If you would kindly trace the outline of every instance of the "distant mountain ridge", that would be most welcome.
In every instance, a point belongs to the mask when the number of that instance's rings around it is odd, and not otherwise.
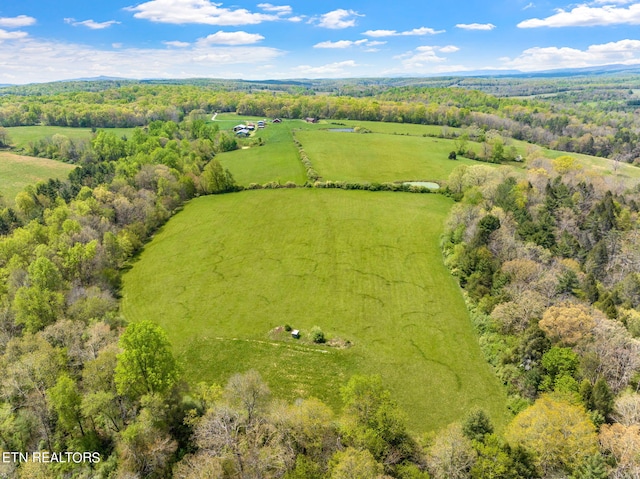
[[[384,83],[388,81],[391,85],[400,80],[412,79],[445,78],[487,77],[494,78],[543,78],[585,76],[596,76],[622,74],[640,74],[640,65],[611,64],[599,66],[576,68],[566,68],[526,72],[518,70],[489,70],[455,71],[423,76],[407,75],[388,77],[375,77],[323,79],[296,78],[282,79],[247,80],[241,79],[201,78],[173,79],[165,79],[155,78],[139,79],[105,76],[76,78],[51,82],[34,83],[21,85],[13,84],[0,84],[0,88],[26,88],[37,85],[54,84],[67,84],[77,82],[97,83],[110,82],[137,83],[182,84],[218,83],[239,83],[249,85],[284,85],[306,87],[319,82],[336,81],[354,82],[360,80],[370,81],[376,83]]]

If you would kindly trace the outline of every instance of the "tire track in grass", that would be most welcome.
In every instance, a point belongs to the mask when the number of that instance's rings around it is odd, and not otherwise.
[[[450,366],[445,363],[428,357],[420,347],[416,344],[414,340],[410,339],[410,343],[417,351],[422,358],[427,362],[438,364],[447,370],[455,379],[457,391],[461,391],[462,387],[462,381],[458,373],[455,372]]]
[[[325,354],[330,354],[334,352],[332,351],[321,349],[310,348],[306,347],[297,345],[293,345],[282,342],[275,342],[262,340],[239,338],[232,338],[215,337],[211,338],[200,338],[204,341],[210,340],[223,341],[231,341],[251,343],[273,346],[274,347],[283,347],[290,350],[294,351],[303,352],[311,352]]]
[[[416,287],[426,292],[427,288],[426,287],[415,282],[408,281],[402,280],[393,280],[392,283],[395,284],[405,284]]]

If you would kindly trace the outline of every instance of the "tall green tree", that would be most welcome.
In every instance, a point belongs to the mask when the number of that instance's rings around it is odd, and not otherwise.
[[[201,186],[204,192],[208,194],[213,194],[222,193],[235,190],[236,184],[230,172],[222,167],[219,161],[212,159],[205,167],[201,176]]]
[[[115,380],[118,393],[135,398],[139,398],[145,394],[166,393],[171,389],[178,379],[178,367],[171,351],[171,347],[166,334],[160,327],[150,321],[143,321],[130,324],[120,338],[119,343],[122,351],[117,357],[117,363],[115,371]]]
[[[6,147],[10,145],[11,141],[9,135],[5,127],[0,127],[0,147]]]
[[[379,376],[354,376],[341,390],[341,395],[344,403],[343,430],[346,443],[357,448],[363,448],[369,450],[376,459],[387,464],[399,463],[413,455],[415,446],[406,429],[406,417],[393,400],[389,391],[385,389]]]
[[[58,378],[55,386],[48,391],[48,397],[50,402],[58,417],[59,424],[69,433],[73,433],[77,430],[84,436],[84,430],[80,408],[82,399],[76,383],[73,379],[66,374],[62,374]]]
[[[516,416],[508,427],[505,435],[509,443],[513,447],[520,445],[533,454],[535,463],[539,467],[543,474],[551,477],[555,474],[570,474],[585,460],[598,452],[598,439],[594,425],[583,408],[544,394],[533,405]]]

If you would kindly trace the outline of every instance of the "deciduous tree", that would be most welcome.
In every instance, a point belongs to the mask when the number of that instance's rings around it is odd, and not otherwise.
[[[359,450],[352,448],[348,448],[343,451],[336,452],[332,458],[330,468],[331,472],[330,479],[374,479],[382,476],[383,469],[382,465],[378,463],[370,452],[366,450]]]
[[[477,456],[471,442],[463,433],[462,428],[459,424],[453,424],[438,433],[433,443],[428,450],[427,455],[427,462],[429,471],[435,479],[461,479],[470,477],[470,471],[474,464]]]
[[[171,351],[171,347],[165,332],[158,326],[149,321],[143,321],[130,324],[120,338],[119,343],[122,351],[117,357],[117,364],[115,370],[115,377],[118,393],[138,398],[146,394],[165,393],[174,385],[178,377],[178,367]]]
[[[598,451],[595,427],[582,407],[558,400],[548,395],[543,395],[530,407],[516,416],[507,428],[505,435],[507,439],[512,446],[520,445],[534,454],[536,463],[543,473],[549,475],[555,473],[570,473],[588,457],[593,455]]]
[[[565,346],[573,346],[584,340],[589,340],[592,335],[592,331],[595,325],[595,320],[589,308],[579,303],[566,303],[562,305],[549,307],[544,313],[542,319],[539,323],[540,329],[544,331],[551,340],[559,343]]]

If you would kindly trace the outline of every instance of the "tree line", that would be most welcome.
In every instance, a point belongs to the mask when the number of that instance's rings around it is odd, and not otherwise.
[[[307,117],[426,124],[500,131],[503,135],[556,149],[634,162],[640,156],[637,119],[632,110],[608,111],[599,105],[552,99],[521,99],[498,97],[483,92],[459,88],[409,87],[377,88],[368,96],[359,97],[348,94],[349,88],[326,95],[292,93],[288,91],[248,91],[230,88],[224,90],[192,85],[162,85],[126,84],[117,88],[94,91],[75,91],[36,96],[12,95],[0,96],[0,127],[39,125],[106,128],[142,126],[156,120],[180,122],[195,109],[204,112],[235,112],[244,115],[301,119]]]

